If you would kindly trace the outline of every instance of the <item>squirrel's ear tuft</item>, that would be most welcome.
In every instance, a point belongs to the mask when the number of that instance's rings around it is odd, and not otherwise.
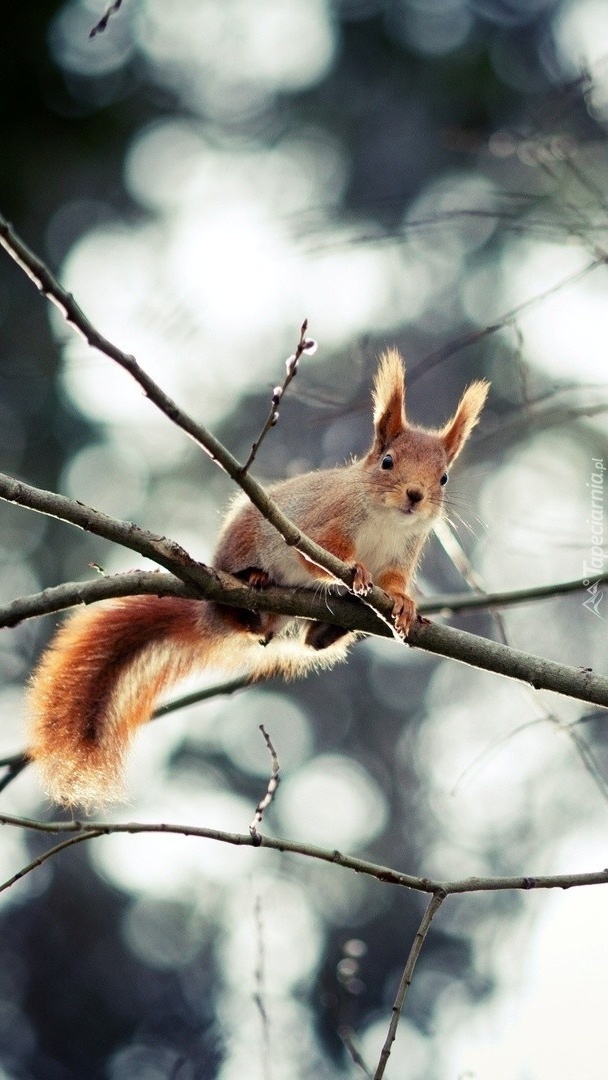
[[[389,446],[399,434],[405,430],[406,422],[404,398],[405,390],[405,374],[403,360],[396,349],[389,349],[382,354],[374,382],[373,399],[374,408],[373,417],[375,436],[374,448],[380,451]]]
[[[453,418],[437,433],[444,445],[449,465],[453,463],[463,448],[471,432],[477,423],[485,402],[491,384],[483,379],[471,384],[464,393]]]

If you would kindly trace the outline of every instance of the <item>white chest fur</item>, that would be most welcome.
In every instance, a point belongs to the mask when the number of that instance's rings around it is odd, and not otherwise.
[[[398,510],[385,508],[382,513],[368,518],[358,532],[356,539],[356,561],[361,562],[369,571],[374,578],[391,566],[397,567],[411,564],[419,547],[432,528],[433,522],[414,513],[407,515]]]

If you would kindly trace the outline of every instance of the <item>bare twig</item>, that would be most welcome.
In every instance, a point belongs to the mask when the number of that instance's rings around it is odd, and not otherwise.
[[[342,1025],[338,1028],[337,1033],[354,1064],[358,1066],[369,1080],[372,1080],[372,1074],[367,1065],[359,1047],[355,1033],[350,1026]]]
[[[416,366],[409,371],[408,380],[410,384],[418,377],[426,374],[451,356],[465,348],[483,341],[487,337],[497,332],[514,321],[524,312],[541,303],[563,289],[577,283],[600,266],[606,265],[606,258],[593,258],[585,267],[564,278],[555,285],[523,302],[504,314],[493,323],[479,330],[464,335],[430,352]]]
[[[152,714],[152,719],[160,718],[179,710],[208,700],[220,696],[228,696],[251,685],[251,676],[240,676],[233,679],[185,694],[157,707]]]
[[[30,762],[29,756],[23,751],[0,760],[0,769],[6,769],[5,773],[0,780],[0,792],[4,790],[27,766]]]
[[[254,840],[259,840],[259,828],[262,823],[264,813],[273,801],[280,782],[280,763],[275,749],[272,742],[263,725],[259,725],[259,729],[263,736],[268,750],[271,757],[272,769],[265,794],[257,805],[252,823],[249,827],[250,834]]]
[[[87,840],[93,839],[103,834],[99,830],[94,829],[88,829],[55,845],[46,851],[26,865],[4,882],[0,884],[0,893],[7,890],[32,871],[65,849]]]
[[[271,1080],[272,1073],[271,1068],[272,1063],[270,1039],[270,1025],[269,1018],[265,1003],[265,966],[264,929],[262,915],[262,904],[259,894],[255,899],[254,913],[255,927],[257,942],[257,957],[254,975],[255,981],[254,1002],[260,1016],[262,1030],[263,1052],[264,1061],[263,1068],[263,1074],[266,1080]]]
[[[455,794],[460,786],[484,764],[497,754],[506,743],[529,730],[543,723],[549,723],[561,734],[565,734],[572,742],[584,767],[593,780],[603,798],[608,802],[608,784],[601,771],[588,744],[577,736],[576,730],[579,725],[598,718],[597,711],[572,721],[563,721],[548,710],[542,709],[542,715],[534,717],[518,725],[497,738],[470,761],[461,772],[451,791],[451,795]]]
[[[316,350],[316,341],[305,337],[309,322],[304,318],[300,331],[300,337],[295,352],[285,361],[286,375],[282,385],[277,385],[273,390],[269,414],[258,437],[252,446],[248,457],[242,468],[242,472],[246,473],[255,459],[262,442],[269,430],[277,423],[279,415],[278,408],[286,390],[298,371],[298,364],[301,356],[304,352],[311,354]]]
[[[445,893],[439,891],[434,894],[429,902],[409,953],[399,986],[393,1007],[388,1032],[381,1053],[378,1065],[373,1080],[382,1080],[395,1038],[398,1024],[402,1011],[406,996],[412,981],[415,966],[423,946],[432,921],[445,898]]]
[[[489,592],[465,594],[447,594],[420,601],[417,606],[421,614],[454,614],[467,611],[510,607],[545,599],[550,599],[569,594],[588,591],[590,580],[586,578],[540,586],[532,586],[525,589],[500,592]],[[608,572],[593,579],[597,586],[608,585]]]
[[[51,834],[69,834],[66,838],[21,869],[0,887],[0,891],[6,889],[62,850],[74,844],[106,835],[154,833],[185,835],[241,846],[264,847],[282,852],[288,852],[340,866],[410,890],[430,894],[430,900],[409,953],[394,1003],[389,1027],[375,1076],[375,1080],[383,1077],[415,966],[434,916],[447,896],[468,893],[522,890],[566,889],[608,883],[608,869],[586,873],[532,876],[470,878],[442,881],[405,874],[388,867],[309,844],[259,835],[231,833],[221,830],[182,825],[138,823],[77,822],[45,822],[0,814],[0,824]],[[261,999],[263,1023],[267,1023],[265,1008]]]
[[[387,866],[312,844],[261,834],[256,841],[249,833],[238,833],[198,826],[165,823],[53,821],[48,822],[0,813],[0,825],[12,826],[54,835],[58,834],[77,835],[89,840],[97,836],[119,834],[165,834],[195,837],[236,846],[261,848],[294,854],[341,867],[406,889],[428,894],[455,895],[470,893],[564,889],[608,884],[608,869],[571,874],[470,877],[461,879],[441,880],[406,874]]]
[[[89,33],[89,37],[94,38],[99,33],[104,31],[112,14],[118,11],[122,5],[123,0],[113,0],[97,23],[93,26]]]

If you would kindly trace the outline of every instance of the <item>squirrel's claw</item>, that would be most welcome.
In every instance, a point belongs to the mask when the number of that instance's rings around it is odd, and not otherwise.
[[[413,623],[417,617],[417,610],[414,602],[407,594],[392,594],[393,603],[393,617],[396,630],[400,637],[406,638]]]
[[[365,596],[372,590],[373,582],[371,575],[363,564],[359,563],[355,563],[352,587],[354,593],[359,596]]]

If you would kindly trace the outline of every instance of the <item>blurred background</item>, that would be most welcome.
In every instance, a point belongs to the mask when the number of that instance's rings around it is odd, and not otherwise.
[[[370,440],[369,388],[379,349],[397,343],[409,361],[409,415],[422,424],[442,423],[474,376],[492,380],[490,403],[447,493],[459,547],[432,540],[419,576],[421,594],[520,587],[592,575],[591,494],[608,456],[606,358],[608,183],[608,6],[598,0],[124,0],[101,33],[88,35],[105,11],[104,0],[4,4],[0,45],[0,210],[60,278],[95,324],[243,458],[259,430],[305,315],[320,349],[305,359],[255,467],[265,481],[342,461]],[[375,1069],[401,972],[424,906],[423,898],[313,861],[174,837],[114,836],[67,851],[0,895],[0,1080],[192,1080],[339,1080]],[[358,643],[347,665],[290,687],[267,684],[154,721],[138,738],[129,773],[130,804],[114,811],[115,819],[181,822],[246,831],[271,765],[257,725],[264,721],[281,760],[282,782],[263,829],[364,856],[410,873],[454,877],[592,870],[605,867],[608,786],[604,713],[384,641]],[[464,896],[446,902],[425,945],[386,1074],[394,1080],[554,1080],[605,1076],[605,974],[608,958],[604,889]],[[4,253],[0,261],[0,457],[2,470],[177,539],[197,558],[208,560],[232,485],[107,359],[87,348]],[[90,575],[92,561],[111,571],[137,566],[135,555],[15,506],[0,505],[0,589],[3,600]],[[594,608],[583,594],[457,620],[457,625],[548,657],[606,673],[608,601]],[[58,619],[50,616],[0,635],[2,754],[24,747],[23,684]],[[2,794],[3,812],[56,818],[30,769]],[[5,828],[0,853],[4,881],[48,842]]]

